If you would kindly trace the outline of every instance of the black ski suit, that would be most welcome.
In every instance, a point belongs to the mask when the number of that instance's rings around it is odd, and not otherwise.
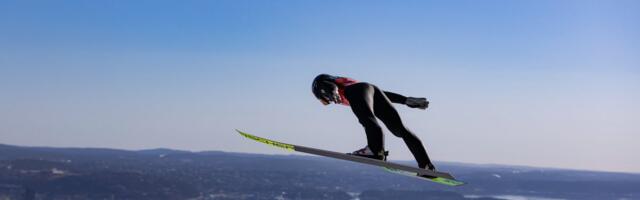
[[[352,110],[366,131],[368,146],[375,153],[384,151],[384,140],[382,128],[378,123],[376,118],[380,119],[385,125],[394,135],[403,139],[418,163],[419,168],[424,168],[428,165],[433,166],[420,139],[404,126],[398,113],[391,103],[396,103],[405,104],[407,97],[395,93],[383,91],[376,86],[372,84],[364,82],[358,82],[344,87],[344,96]]]

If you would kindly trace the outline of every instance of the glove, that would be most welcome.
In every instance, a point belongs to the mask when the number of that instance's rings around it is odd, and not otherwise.
[[[423,110],[427,108],[429,103],[426,98],[419,98],[411,97],[407,97],[405,103],[408,107],[415,108],[423,109]]]

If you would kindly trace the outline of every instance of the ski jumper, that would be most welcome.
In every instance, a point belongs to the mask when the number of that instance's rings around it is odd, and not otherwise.
[[[377,86],[365,82],[361,82],[345,77],[339,77],[334,81],[338,86],[338,91],[343,105],[350,106],[353,112],[356,116],[360,124],[364,127],[367,137],[368,145],[372,152],[378,153],[384,151],[384,140],[383,131],[376,118],[383,122],[386,127],[396,136],[402,138],[417,161],[420,168],[424,168],[428,165],[433,166],[422,143],[419,138],[404,126],[398,113],[391,103],[397,103],[404,104],[408,98],[399,94],[380,90]]]

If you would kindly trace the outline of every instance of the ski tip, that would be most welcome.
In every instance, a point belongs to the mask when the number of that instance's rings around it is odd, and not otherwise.
[[[251,140],[261,141],[259,140],[263,139],[245,132],[242,131],[238,129],[236,129],[234,130],[242,136],[246,138],[253,139]]]
[[[235,131],[241,135],[246,137],[248,134],[248,133],[238,130],[240,129],[235,129]]]
[[[252,135],[249,134],[244,132],[237,129],[234,130],[237,132],[242,136],[248,138],[253,139]]]
[[[285,149],[291,151],[295,151],[295,146],[293,145],[279,142],[264,138],[253,135],[240,131],[236,129],[237,132],[242,136],[249,139],[259,142],[276,147]]]

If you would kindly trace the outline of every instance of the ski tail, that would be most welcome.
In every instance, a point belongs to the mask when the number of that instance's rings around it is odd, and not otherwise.
[[[451,186],[459,186],[465,184],[464,182],[458,181],[454,179],[449,179],[440,177],[422,176],[417,173],[400,170],[387,167],[383,167],[386,171],[402,175],[421,179],[425,179],[438,183]]]

